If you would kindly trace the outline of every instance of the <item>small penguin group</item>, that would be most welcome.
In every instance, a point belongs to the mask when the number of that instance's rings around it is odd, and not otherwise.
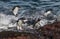
[[[18,31],[19,29],[22,30],[33,29],[34,29],[35,24],[40,20],[40,19],[36,21],[35,19],[29,20],[24,18],[20,18],[17,22],[18,26],[17,27]]]
[[[52,23],[56,21],[56,17],[54,16],[57,16],[52,13],[52,9],[49,9],[45,11],[47,12],[42,15],[46,18],[45,19],[41,19],[35,20],[36,19],[32,20],[27,20],[24,18],[22,18],[18,19],[17,24],[17,29],[19,30],[23,30],[22,25],[22,24],[27,23],[27,24],[26,28],[31,25],[32,25],[33,28],[37,28],[38,30],[39,27],[43,27],[45,25],[49,23]],[[17,16],[19,8],[21,8],[19,6],[15,6],[13,9],[13,13],[16,17]]]

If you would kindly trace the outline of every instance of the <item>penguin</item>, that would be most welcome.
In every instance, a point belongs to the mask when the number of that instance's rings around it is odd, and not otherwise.
[[[23,30],[22,25],[24,22],[23,20],[25,20],[25,18],[19,18],[17,22],[17,29],[19,30]]]
[[[35,25],[35,28],[38,29],[41,27],[44,27],[44,25],[54,23],[52,22],[55,22],[53,11],[52,9],[47,9],[43,15],[45,18],[41,19],[39,19]],[[51,23],[49,23],[49,22],[50,22]]]
[[[54,23],[56,20],[56,16],[53,11],[52,9],[47,9],[45,15],[44,13],[45,19],[46,20],[48,20],[48,24]]]
[[[18,13],[20,6],[14,6],[12,10],[12,11],[15,17],[16,16],[18,15]]]
[[[47,9],[45,14],[44,15],[47,20],[52,20],[56,19],[56,15],[54,13],[52,9]]]
[[[46,17],[50,14],[52,13],[52,9],[47,9],[44,14],[45,17],[46,15]]]

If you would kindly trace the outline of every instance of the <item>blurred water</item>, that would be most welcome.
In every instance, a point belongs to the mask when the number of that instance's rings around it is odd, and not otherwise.
[[[19,5],[21,8],[19,12],[21,14],[23,15],[24,14],[25,15],[26,13],[29,13],[30,16],[31,12],[33,12],[33,15],[35,13],[35,14],[38,13],[38,14],[43,12],[41,12],[42,10],[45,11],[45,10],[50,8],[53,9],[53,12],[56,13],[58,15],[60,13],[60,1],[59,0],[10,0],[8,1],[8,0],[0,0],[0,11],[2,11],[2,12],[4,11],[7,12],[13,8],[13,6]],[[36,13],[35,12],[36,12]]]

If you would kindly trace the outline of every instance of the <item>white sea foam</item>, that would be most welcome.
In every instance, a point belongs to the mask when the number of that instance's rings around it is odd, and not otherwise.
[[[11,20],[15,21],[18,20],[18,17],[16,17],[12,15],[8,15],[0,13],[0,27],[2,27],[5,29],[8,27],[12,27],[16,26],[16,22],[15,24],[11,22],[13,21]],[[4,26],[5,27],[3,27],[3,26]]]

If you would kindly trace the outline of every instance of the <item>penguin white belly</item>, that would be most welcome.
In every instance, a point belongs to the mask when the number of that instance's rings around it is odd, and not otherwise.
[[[23,22],[20,20],[19,20],[17,28],[21,30],[23,30],[22,27]]]
[[[42,27],[48,23],[48,20],[43,19],[39,21],[41,22],[40,23],[41,27]]]

